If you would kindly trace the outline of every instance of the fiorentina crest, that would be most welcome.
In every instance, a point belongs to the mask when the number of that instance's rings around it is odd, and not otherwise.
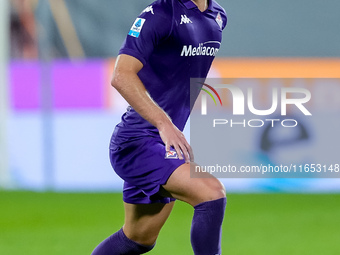
[[[178,159],[178,156],[176,151],[168,151],[167,153],[166,151],[165,158],[166,159]]]
[[[223,23],[223,22],[220,12],[218,12],[216,19],[215,19],[220,28],[221,29],[222,29]]]

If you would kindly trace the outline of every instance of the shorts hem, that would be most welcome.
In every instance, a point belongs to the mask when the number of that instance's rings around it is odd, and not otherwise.
[[[180,160],[176,167],[171,169],[171,170],[166,172],[161,179],[160,184],[161,185],[165,185],[170,177],[173,173],[174,172],[181,166],[185,164],[187,164],[184,160]]]

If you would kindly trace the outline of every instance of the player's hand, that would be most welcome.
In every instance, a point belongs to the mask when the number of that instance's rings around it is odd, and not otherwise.
[[[160,136],[165,145],[166,149],[166,153],[170,151],[170,147],[172,147],[175,149],[179,159],[183,159],[183,155],[186,162],[192,162],[194,161],[194,157],[193,152],[191,147],[187,141],[184,135],[174,124],[170,123],[171,124],[166,124],[160,127],[159,130]]]

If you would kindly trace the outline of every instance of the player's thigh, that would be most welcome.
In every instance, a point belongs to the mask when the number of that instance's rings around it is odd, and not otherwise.
[[[163,185],[164,189],[171,194],[171,196],[175,198],[186,202],[194,206],[200,203],[208,201],[215,200],[220,198],[225,197],[225,190],[223,184],[217,179],[209,173],[202,173],[202,178],[195,178],[190,176],[190,165],[195,166],[195,163],[187,163],[178,167],[172,174],[165,185]]]
[[[166,221],[172,210],[174,202],[166,204],[159,203],[149,204],[132,204],[124,203],[125,213],[125,223],[123,229],[126,236],[132,240],[141,244],[146,245],[151,245],[155,242],[162,227]]]

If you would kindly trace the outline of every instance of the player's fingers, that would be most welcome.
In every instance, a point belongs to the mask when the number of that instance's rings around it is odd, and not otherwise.
[[[193,162],[194,160],[194,156],[193,151],[191,146],[187,143],[186,146],[186,153],[188,156],[188,161],[186,162]]]
[[[173,145],[174,149],[175,149],[178,156],[178,158],[182,160],[183,158],[180,146],[178,145]]]
[[[165,143],[166,152],[169,152],[170,150],[170,146],[168,142]]]
[[[193,155],[192,150],[190,145],[187,141],[184,135],[182,133],[181,136],[181,141],[183,145],[182,147],[181,145],[181,149],[186,159],[186,162],[194,161],[192,159]]]
[[[187,147],[190,158],[190,161],[193,162],[194,162],[194,154],[191,146],[189,144],[189,148]]]
[[[184,156],[184,158],[187,163],[190,162],[190,156],[187,149],[186,144],[182,144],[184,145],[180,145],[182,146],[180,147],[182,152]]]
[[[191,158],[193,155],[191,147],[187,141],[183,133],[182,132],[180,137],[181,141],[181,145],[180,147],[183,154],[185,158],[185,160],[188,164],[191,160],[192,162]]]

